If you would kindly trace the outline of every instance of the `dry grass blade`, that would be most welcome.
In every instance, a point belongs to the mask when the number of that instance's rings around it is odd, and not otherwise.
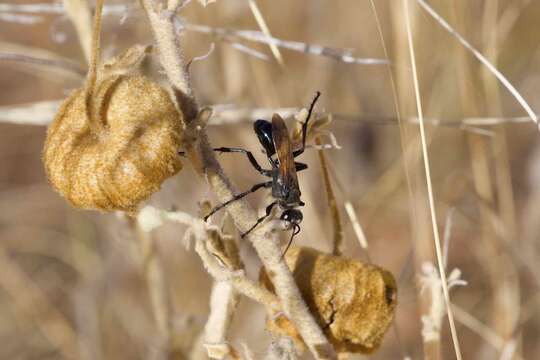
[[[43,18],[41,16],[31,15],[27,15],[15,14],[6,12],[4,13],[0,12],[0,21],[1,21],[23,25],[32,25],[37,24],[43,22]]]
[[[451,27],[449,23],[442,18],[429,4],[423,0],[416,0],[420,6],[442,26],[446,30],[453,36],[466,48],[485,66],[489,69],[514,97],[527,113],[532,120],[538,125],[538,118],[528,103],[518,91],[498,69],[483,55],[477,50],[461,35],[457,31]]]
[[[268,37],[272,37],[271,33],[261,12],[255,0],[248,0],[249,6],[259,26],[264,34]],[[278,47],[273,43],[269,43],[269,46],[274,56],[280,65],[284,67],[284,62],[283,57]]]
[[[343,229],[342,222],[337,202],[331,181],[324,150],[317,151],[320,165],[323,175],[323,179],[326,191],[328,205],[331,215],[333,227],[333,242],[332,253],[337,256],[341,255],[342,251],[343,235]],[[315,140],[316,145],[320,146],[322,143],[319,136]]]
[[[326,57],[345,63],[365,65],[383,65],[391,63],[387,59],[369,58],[361,58],[353,56],[351,50],[328,47],[320,45],[295,41],[285,40],[269,36],[259,31],[243,30],[231,30],[229,29],[196,24],[182,23],[182,27],[189,31],[203,33],[211,35],[229,42],[235,42],[243,40],[275,46],[290,50],[308,54]]]
[[[418,116],[420,120],[420,129],[422,149],[428,192],[429,205],[430,209],[438,266],[446,306],[447,314],[450,326],[454,347],[455,353],[458,360],[462,359],[461,351],[453,317],[446,274],[445,273],[444,263],[441,244],[439,237],[439,233],[432,185],[430,165],[424,126],[423,119],[423,114],[419,88],[418,77],[416,67],[416,63],[410,22],[409,7],[409,0],[403,0],[407,34],[410,56],[413,72],[413,77]]]
[[[37,102],[33,103],[9,106],[0,106],[0,121],[9,123],[25,125],[48,125],[52,120],[55,114],[60,107],[61,101],[44,101],[42,102]]]
[[[50,303],[47,297],[34,281],[23,272],[16,263],[11,260],[3,248],[0,248],[0,287],[11,297],[14,307],[20,315],[26,317],[31,321],[36,323],[45,337],[56,349],[64,358],[69,359],[77,358],[78,354],[77,345],[77,335],[70,324],[61,312]]]
[[[19,64],[26,64],[39,65],[46,66],[69,71],[79,76],[83,76],[86,72],[81,66],[69,60],[61,59],[55,59],[39,58],[23,54],[0,52],[0,61],[8,61],[15,62]]]
[[[92,23],[90,9],[86,0],[63,0],[63,4],[66,11],[75,26],[79,41],[85,56],[85,58],[89,63],[91,56]]]

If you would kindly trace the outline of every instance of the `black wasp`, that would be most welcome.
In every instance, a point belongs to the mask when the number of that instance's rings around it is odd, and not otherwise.
[[[251,189],[236,195],[224,203],[215,207],[204,219],[205,221],[218,211],[230,204],[262,188],[271,188],[274,201],[266,207],[266,214],[259,218],[253,226],[242,235],[243,238],[254,229],[269,216],[273,208],[277,205],[283,210],[280,220],[284,220],[290,224],[288,228],[294,227],[293,233],[285,251],[286,252],[294,236],[300,232],[299,224],[303,218],[302,212],[295,208],[306,205],[300,200],[301,194],[297,176],[297,172],[307,169],[307,164],[293,161],[295,158],[303,153],[305,148],[308,125],[315,104],[321,93],[317,92],[310,106],[307,118],[302,125],[302,140],[299,148],[294,151],[288,130],[284,121],[278,114],[274,114],[271,121],[258,119],[254,124],[254,131],[257,135],[259,141],[263,147],[272,169],[263,169],[259,164],[251,152],[241,148],[224,147],[212,149],[217,152],[228,153],[236,152],[245,154],[253,167],[261,174],[273,180],[263,182],[253,185]]]

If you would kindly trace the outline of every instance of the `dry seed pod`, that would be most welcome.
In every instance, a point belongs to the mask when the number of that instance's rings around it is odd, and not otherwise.
[[[173,175],[182,168],[177,152],[181,141],[181,116],[167,92],[149,79],[136,73],[150,48],[134,46],[119,57],[107,62],[100,67],[100,43],[101,19],[104,0],[96,0],[92,39],[92,50],[85,87],[77,90],[66,99],[48,130],[43,157],[45,167],[50,181],[56,190],[69,200],[74,206],[87,209],[134,211],[138,203],[157,190],[165,179]]]
[[[345,258],[322,253],[310,248],[293,247],[286,253],[286,262],[291,270],[304,299],[315,318],[338,352],[363,353],[371,353],[379,347],[388,328],[392,321],[397,301],[397,290],[395,281],[391,273],[376,266]],[[280,313],[269,314],[268,327],[270,331],[290,336],[298,342],[302,340],[293,325]],[[273,289],[267,274],[263,273],[261,277],[264,284],[270,289]]]
[[[140,75],[111,75],[97,81],[90,102],[93,116],[89,115],[86,101],[87,97],[86,88],[77,89],[62,105],[53,122],[48,129],[43,158],[48,177],[54,188],[76,207],[88,209],[133,211],[138,203],[160,188],[161,182],[181,170],[181,164],[177,152],[180,145],[182,124],[180,115],[167,92],[149,79]]]

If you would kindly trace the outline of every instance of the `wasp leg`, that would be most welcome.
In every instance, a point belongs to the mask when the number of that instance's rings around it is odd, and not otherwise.
[[[296,162],[295,163],[295,167],[297,172],[299,172],[308,168],[308,165],[304,163]]]
[[[224,153],[244,153],[247,157],[252,166],[260,173],[264,176],[271,177],[271,170],[267,170],[262,168],[253,155],[250,151],[240,148],[219,147],[221,148],[214,148],[213,151]],[[185,156],[185,152],[181,151],[177,153],[182,156]]]
[[[274,206],[278,204],[278,201],[274,201],[273,203],[269,204],[266,208],[266,214],[258,219],[254,225],[251,228],[241,235],[242,239],[243,238],[249,234],[252,231],[263,221],[269,216]]]
[[[272,186],[272,181],[271,181],[260,183],[253,185],[251,189],[236,195],[229,200],[215,207],[204,217],[204,221],[207,221],[209,217],[216,213],[218,211],[225,207],[231,203],[240,199],[260,189],[261,188],[268,188]]]

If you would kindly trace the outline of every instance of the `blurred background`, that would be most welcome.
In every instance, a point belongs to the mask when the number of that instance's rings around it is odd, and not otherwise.
[[[398,281],[399,294],[394,327],[390,328],[378,353],[349,357],[380,359],[455,359],[447,318],[442,316],[440,336],[427,342],[426,321],[437,329],[437,316],[433,317],[433,292],[425,286],[430,266],[436,262],[403,2],[395,0],[277,1],[219,0],[205,7],[194,1],[179,13],[185,28],[182,38],[187,58],[204,55],[215,45],[208,57],[191,65],[194,89],[201,104],[215,106],[217,115],[207,130],[214,146],[246,147],[265,163],[250,122],[281,110],[285,117],[308,105],[317,89],[323,92],[315,111],[334,116],[329,128],[342,148],[325,150],[344,229],[343,253],[349,257],[374,263],[391,271]],[[60,2],[2,0],[0,12],[0,359],[127,359],[159,357],[160,345],[152,312],[137,235],[124,215],[74,210],[48,185],[40,157],[48,124],[59,102],[83,83],[87,65],[76,28]],[[536,359],[540,357],[540,289],[538,235],[540,227],[540,153],[537,128],[520,105],[494,75],[415,1],[409,0],[411,24],[426,131],[439,233],[447,249],[447,273],[457,268],[468,285],[452,287],[451,294],[462,353],[465,359]],[[430,5],[507,77],[533,109],[540,109],[540,2],[530,0],[429,1]],[[182,244],[185,226],[167,223],[152,234],[164,270],[170,302],[174,359],[205,359],[200,337],[208,314],[212,281],[195,252]],[[333,245],[332,222],[316,149],[307,151],[301,159],[311,167],[299,175],[305,218],[295,243],[330,252]],[[135,1],[106,1],[102,41],[103,59],[117,55],[134,44],[152,44],[152,35],[143,12]],[[199,201],[215,199],[187,162],[183,170],[171,179],[147,202],[162,209],[174,209],[197,215]],[[265,330],[264,308],[242,297],[229,337],[233,347],[246,343],[257,359],[262,358],[272,337]],[[242,155],[226,154],[218,156],[226,172],[240,190],[261,180]],[[240,248],[250,277],[255,278],[260,265],[252,248],[244,243]],[[367,241],[367,248],[359,242],[344,204],[352,204]],[[272,50],[264,40],[261,18],[280,47]],[[263,195],[249,197],[252,205],[263,208]]]

